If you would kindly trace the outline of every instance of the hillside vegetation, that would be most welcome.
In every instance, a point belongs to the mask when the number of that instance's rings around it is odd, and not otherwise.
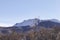
[[[0,40],[60,40],[60,27],[49,28],[41,27],[37,30],[36,31],[37,27],[33,27],[32,29],[26,32],[24,32],[18,33],[14,30],[13,29],[11,34],[3,35],[0,34]]]

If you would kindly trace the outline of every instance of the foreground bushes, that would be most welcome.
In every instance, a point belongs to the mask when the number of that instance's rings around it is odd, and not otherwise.
[[[16,33],[14,30],[11,34],[7,35],[0,35],[0,40],[60,40],[60,28],[59,27],[56,27],[52,28],[40,28],[37,32],[36,29],[32,29],[29,31],[25,33],[21,32],[23,33]]]

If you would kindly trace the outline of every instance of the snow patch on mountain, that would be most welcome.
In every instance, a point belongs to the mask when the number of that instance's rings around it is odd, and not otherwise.
[[[17,23],[13,26],[19,26],[17,27],[22,26],[31,26],[38,25],[38,24],[40,21],[41,20],[36,18],[34,19],[25,20],[21,23]]]

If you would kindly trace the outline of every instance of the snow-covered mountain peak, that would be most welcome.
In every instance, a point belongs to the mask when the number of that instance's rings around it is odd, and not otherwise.
[[[17,27],[22,26],[31,26],[38,25],[38,24],[40,21],[40,19],[36,18],[34,19],[25,20],[21,23],[17,23],[13,26],[19,26]]]
[[[16,23],[14,26],[20,27],[23,26],[32,26],[30,27],[37,25],[41,22],[48,21],[59,23],[60,23],[60,21],[56,19],[52,19],[46,20],[41,20],[37,18],[33,19],[24,20],[24,21],[20,23]]]

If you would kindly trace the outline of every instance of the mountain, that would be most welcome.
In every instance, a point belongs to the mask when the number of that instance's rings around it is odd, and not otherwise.
[[[49,39],[53,40],[56,40],[58,37],[59,39],[60,40],[60,35],[59,37],[60,33],[60,21],[59,21],[55,19],[51,20],[53,19],[49,20],[45,20],[35,19],[37,18],[33,19],[26,20],[21,23],[17,23],[11,27],[0,27],[0,39],[3,40],[10,40],[8,39],[13,40],[49,40],[47,39],[51,40]]]
[[[34,26],[36,24],[37,26],[40,21],[41,20],[36,18],[34,19],[25,20],[21,23],[17,23],[13,26],[18,26],[16,27],[23,26]]]
[[[43,20],[41,20],[37,18],[33,19],[26,20],[21,23],[17,23],[13,26],[20,27],[24,27],[28,26],[32,27],[36,25],[36,26],[40,26],[49,27],[56,26],[54,25],[60,26],[60,21],[56,19]]]
[[[58,26],[60,27],[60,21],[56,20],[57,19],[51,20],[53,19],[47,20],[41,20],[37,18],[34,19],[32,19],[26,20],[21,23],[17,23],[11,27],[0,27],[0,34],[8,34],[13,32],[14,31],[18,33],[25,32],[25,33],[31,30],[34,30],[39,31],[40,29],[40,27],[51,28],[55,26],[59,27]]]

